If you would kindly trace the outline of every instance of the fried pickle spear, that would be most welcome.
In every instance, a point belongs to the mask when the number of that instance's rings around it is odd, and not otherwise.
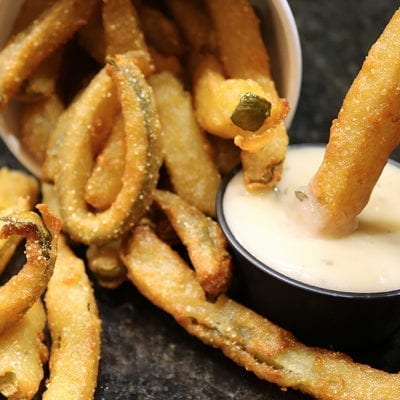
[[[23,145],[36,162],[40,165],[42,165],[45,159],[49,138],[57,123],[59,116],[63,113],[64,107],[59,97],[54,94],[37,101],[24,104],[22,107],[21,116],[21,128],[19,133],[20,139]]]
[[[66,243],[65,238],[60,236],[58,254],[53,276],[49,282],[45,298],[45,302],[47,310],[49,328],[52,341],[49,364],[50,374],[43,397],[44,400],[48,399],[55,400],[76,399],[87,400],[92,399],[97,382],[98,368],[100,353],[100,342],[101,324],[91,284],[86,274],[83,261],[74,255]]]
[[[37,202],[39,190],[37,181],[32,176],[28,175],[21,171],[13,170],[3,167],[0,171],[0,216],[4,216],[16,210],[25,211],[31,210]],[[0,273],[4,270],[8,262],[14,253],[16,248],[21,241],[21,237],[13,235],[6,238],[0,239]]]
[[[89,179],[86,185],[85,200],[96,209],[103,210],[108,208],[116,198],[122,187],[122,178],[125,165],[126,149],[124,120],[122,114],[118,114],[111,132],[101,152],[97,157]]]
[[[140,27],[138,16],[135,8],[130,0],[103,0],[102,16],[103,24],[105,34],[106,52],[107,57],[132,51],[135,57],[135,63],[146,77],[154,71],[154,66],[152,62],[151,57],[146,44],[143,33]]]
[[[26,262],[20,271],[2,286],[0,288],[0,333],[19,320],[44,292],[48,282],[53,272],[54,265],[57,252],[57,245],[58,233],[60,229],[60,220],[52,214],[46,206],[42,204],[37,206],[41,213],[41,217],[32,211],[20,212],[0,218],[0,238],[6,238],[12,235],[19,235],[26,238],[25,250],[26,254]]]
[[[308,192],[307,190],[309,209],[307,218],[314,220],[316,229],[321,232],[335,235],[348,233],[355,229],[357,216],[367,204],[371,193],[393,149],[400,143],[400,93],[398,87],[400,79],[400,11],[397,10],[376,42],[371,48],[358,75],[355,79],[346,95],[337,119],[332,124],[329,141],[322,164],[310,183]]]
[[[18,100],[30,102],[51,96],[56,93],[56,82],[61,63],[63,49],[60,47],[41,62],[23,83],[16,95]],[[26,28],[57,0],[25,0],[14,23],[12,31],[12,36]]]
[[[201,2],[180,0],[166,0],[167,7],[172,15],[174,20],[178,26],[187,42],[190,46],[190,51],[196,53],[206,50],[215,50],[215,44],[214,31],[212,27],[212,24],[205,10],[200,3]]]
[[[164,160],[168,173],[175,191],[183,198],[208,215],[215,216],[215,201],[220,182],[220,175],[212,157],[209,143],[205,134],[197,124],[195,117],[190,94],[184,90],[182,83],[170,73],[164,72],[149,77],[149,82],[153,90],[160,119],[164,133],[161,138],[161,142]]]
[[[214,303],[207,302],[193,272],[171,248],[159,240],[148,226],[137,226],[124,250],[123,258],[128,270],[128,276],[143,295],[156,305],[172,315],[188,332],[210,345],[222,350],[224,354],[259,377],[284,387],[298,389],[320,400],[397,400],[400,392],[400,374],[390,374],[353,361],[344,354],[317,348],[308,347],[300,343],[289,333],[258,314],[223,295]]]
[[[215,135],[225,138],[235,139],[235,143],[244,150],[257,151],[269,140],[266,131],[280,123],[287,114],[289,108],[287,102],[278,100],[276,105],[270,103],[272,95],[264,90],[263,86],[253,79],[244,78],[226,79],[223,71],[223,67],[217,58],[211,54],[205,54],[200,56],[194,75],[194,86],[196,113],[197,119],[202,128]],[[242,111],[238,110],[242,103]],[[238,115],[235,120],[234,115]]]
[[[278,95],[270,70],[269,57],[261,36],[258,19],[249,1],[241,0],[230,2],[223,0],[207,0],[207,5],[214,23],[220,56],[228,76],[232,78],[251,79],[258,83],[267,94],[266,99],[271,102],[271,115],[280,114],[282,119],[277,118],[274,124],[261,135],[237,136],[235,142],[243,151],[246,161],[243,169],[246,186],[251,190],[261,187],[267,188],[272,187],[280,180],[281,170],[275,167],[277,163],[282,163],[285,157],[288,140],[281,140],[282,135],[287,135],[283,120],[288,112],[287,104]],[[252,178],[246,178],[247,172],[247,165],[252,165],[253,163],[258,165],[253,170]],[[276,149],[279,144],[278,153],[281,159],[277,162],[276,153],[267,149],[271,143]],[[260,170],[259,175],[254,175],[254,170]],[[268,181],[264,178],[269,175],[272,178]],[[246,182],[252,180],[254,187]],[[272,136],[266,144],[263,139],[267,139]],[[276,140],[275,135],[280,135]]]
[[[36,20],[26,28],[12,38],[0,53],[0,110],[4,108],[23,82],[44,59],[49,55],[58,47],[70,38],[85,22],[89,17],[96,0],[76,1],[78,0],[59,0],[49,8]]]
[[[226,240],[218,224],[213,220],[202,213],[195,207],[189,204],[175,194],[167,191],[156,190],[153,197],[157,205],[164,211],[177,234],[187,249],[192,263],[195,269],[197,278],[206,295],[209,300],[215,300],[219,295],[227,290],[231,280],[232,272],[231,258],[227,250],[227,245]]]
[[[46,315],[41,300],[37,300],[22,318],[0,335],[0,393],[7,398],[11,400],[32,399],[39,390],[39,386],[44,376],[43,363],[47,361],[48,357],[48,352],[47,348],[43,342],[44,338],[44,330],[46,323]]]
[[[283,166],[289,139],[285,128],[283,124],[279,124],[270,130],[274,131],[272,135],[267,136],[268,141],[261,150],[254,153],[246,151],[241,151],[241,159],[243,170],[243,174],[245,186],[251,191],[263,190],[271,187],[280,180],[283,172]]]
[[[91,146],[88,137],[93,121],[93,117],[110,92],[112,83],[104,70],[98,74],[78,99],[79,105],[73,115],[71,124],[61,139],[58,166],[55,183],[58,202],[65,229],[73,239],[88,244],[101,244],[119,237],[131,228],[142,216],[151,202],[151,194],[158,180],[158,173],[161,162],[161,150],[159,140],[161,130],[151,90],[140,71],[133,61],[129,53],[114,57],[107,65],[107,70],[116,84],[125,124],[126,155],[124,172],[122,178],[122,187],[115,200],[108,209],[95,213],[89,208],[84,199],[85,188],[91,172],[93,163]]]

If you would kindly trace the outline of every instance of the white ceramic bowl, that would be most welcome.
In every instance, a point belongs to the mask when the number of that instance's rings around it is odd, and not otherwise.
[[[253,0],[252,3],[255,7],[262,21],[263,35],[265,39],[270,56],[272,71],[280,95],[289,101],[291,109],[285,124],[289,127],[295,112],[300,93],[302,70],[302,62],[300,42],[293,14],[286,0]],[[0,114],[0,135],[10,150],[21,163],[35,175],[40,176],[40,166],[24,150],[15,133],[19,130],[18,107],[12,103]],[[14,20],[24,0],[0,0],[0,47],[4,45],[11,29]]]

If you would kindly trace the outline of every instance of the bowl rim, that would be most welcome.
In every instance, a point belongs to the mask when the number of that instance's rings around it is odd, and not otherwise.
[[[361,292],[343,291],[316,286],[290,277],[278,271],[267,265],[254,256],[245,248],[238,241],[230,229],[224,215],[223,204],[224,194],[227,186],[231,179],[242,170],[240,165],[235,168],[223,178],[216,198],[216,212],[218,222],[227,240],[230,247],[242,257],[259,270],[270,275],[281,282],[307,292],[333,298],[360,300],[381,300],[400,296],[400,288],[388,291],[370,292]],[[309,146],[318,147],[325,147],[326,143],[301,143],[297,144],[290,144],[289,147],[294,148]],[[388,162],[400,168],[400,163],[389,158]]]

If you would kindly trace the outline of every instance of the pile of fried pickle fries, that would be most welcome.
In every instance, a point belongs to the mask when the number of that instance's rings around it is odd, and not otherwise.
[[[25,246],[26,261],[19,271],[0,287],[0,394],[10,399],[32,399],[42,387],[42,399],[92,399],[95,392],[101,348],[101,324],[89,276],[106,288],[115,288],[128,279],[153,303],[167,312],[190,333],[215,348],[262,379],[299,390],[321,400],[398,400],[400,396],[400,375],[387,373],[355,362],[342,353],[304,346],[291,334],[224,295],[232,278],[232,264],[226,241],[215,219],[215,198],[222,177],[241,162],[248,190],[271,189],[280,178],[288,141],[284,120],[290,105],[277,94],[255,12],[247,0],[162,1],[101,0],[26,0],[15,22],[8,42],[0,53],[0,109],[17,102],[21,117],[20,142],[41,169],[39,180],[23,172],[0,169],[0,271],[4,270],[18,247]],[[386,55],[389,40],[397,61],[400,53],[400,14],[395,14],[360,71],[359,79]],[[320,172],[311,188],[319,200],[324,201],[324,174]],[[382,122],[393,95],[389,80],[382,79],[388,87],[387,97],[374,126]],[[350,93],[336,124],[338,130],[353,106]],[[76,244],[86,249],[85,259],[80,259],[74,251]],[[172,248],[183,243],[188,256],[184,258]],[[387,154],[399,141],[393,136],[387,140]],[[391,124],[399,131],[398,120]],[[376,83],[370,79],[362,87]],[[50,337],[45,339],[45,326]]]

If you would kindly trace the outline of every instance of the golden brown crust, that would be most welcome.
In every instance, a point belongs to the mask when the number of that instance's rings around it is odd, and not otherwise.
[[[155,201],[167,215],[171,224],[188,251],[190,259],[196,271],[196,277],[209,300],[214,300],[222,293],[226,292],[231,281],[232,273],[232,268],[231,257],[227,250],[227,243],[222,231],[217,223],[183,200],[171,192],[156,190],[153,197]]]
[[[43,363],[47,361],[48,357],[48,352],[47,348],[43,342],[46,317],[44,307],[39,299],[26,313],[20,320],[0,335],[0,393],[11,400],[32,399],[37,392],[40,384],[44,376]]]
[[[65,229],[73,239],[88,244],[100,244],[120,237],[142,217],[151,202],[151,193],[158,181],[158,171],[161,164],[161,150],[159,140],[161,128],[151,90],[140,71],[135,65],[130,53],[116,57],[107,65],[107,70],[112,76],[112,82],[104,70],[100,71],[78,99],[80,107],[76,106],[72,118],[71,124],[61,139],[60,147],[64,150],[58,154],[59,160],[55,183],[58,202]],[[116,199],[108,209],[95,213],[87,205],[84,198],[85,190],[92,168],[92,157],[91,144],[87,139],[94,118],[106,106],[113,80],[117,86],[123,114],[126,146],[125,168],[122,178],[122,187]]]
[[[0,238],[6,238],[12,235],[20,235],[26,238],[26,262],[20,271],[8,281],[0,288],[0,332],[3,331],[21,318],[43,293],[53,272],[57,251],[57,244],[58,234],[61,227],[60,221],[56,216],[52,214],[44,204],[36,206],[41,211],[42,218],[37,214],[31,211],[14,213],[0,219]]]
[[[153,90],[158,112],[163,130],[163,134],[160,139],[166,168],[170,179],[176,193],[208,215],[215,216],[215,202],[220,182],[220,175],[211,155],[210,145],[205,134],[197,124],[194,113],[191,95],[184,88],[182,83],[170,73],[164,72],[149,77],[149,82]]]
[[[344,354],[306,346],[297,341],[292,335],[254,312],[223,295],[214,303],[206,302],[193,272],[175,252],[152,233],[149,227],[142,226],[135,229],[123,252],[123,258],[128,270],[128,276],[141,292],[156,305],[172,315],[185,329],[209,345],[219,348],[229,357],[240,365],[253,372],[260,378],[273,382],[281,386],[298,389],[321,400],[397,400],[400,389],[400,375],[383,372],[364,365],[355,363]]]
[[[38,17],[39,18],[16,35],[10,40],[0,54],[0,109],[3,109],[10,99],[16,92],[23,82],[43,60],[59,46],[69,39],[85,22],[89,16],[96,1],[97,0],[87,0],[83,2],[75,0],[59,0]]]
[[[100,355],[100,340],[101,325],[91,284],[86,274],[83,261],[76,257],[66,244],[65,238],[60,237],[58,255],[53,275],[48,285],[45,300],[48,316],[48,322],[52,343],[50,355],[50,374],[46,390],[43,394],[43,399],[59,400],[70,399],[76,399],[87,400],[92,399],[97,382],[98,366]]]
[[[400,95],[398,84],[400,80],[399,58],[400,50],[400,11],[397,11],[394,15],[382,34],[371,48],[367,57],[358,75],[351,86],[345,98],[337,119],[332,124],[329,142],[322,165],[310,183],[310,191],[325,212],[322,231],[335,234],[346,233],[354,228],[356,218],[368,202],[371,193],[392,150],[400,143]]]

